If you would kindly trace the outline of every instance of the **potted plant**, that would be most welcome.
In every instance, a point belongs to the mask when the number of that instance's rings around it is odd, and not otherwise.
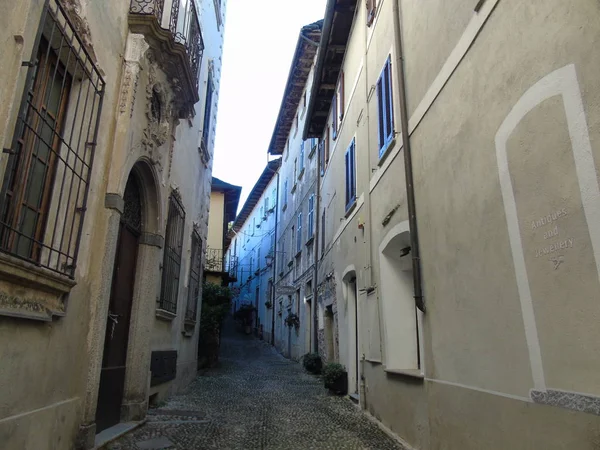
[[[302,358],[302,362],[305,369],[309,372],[317,375],[321,373],[322,369],[322,359],[318,353],[306,353]]]
[[[329,363],[324,368],[322,372],[325,386],[329,391],[338,395],[346,395],[348,390],[348,375],[344,367],[338,363]]]
[[[285,319],[285,323],[288,327],[292,327],[293,326],[297,329],[298,329],[300,325],[300,321],[298,315],[294,313],[288,313],[288,315]]]
[[[249,304],[242,304],[239,309],[235,312],[234,317],[241,325],[243,329],[245,334],[251,334],[252,330],[252,326],[254,317],[254,313],[256,309],[253,305]]]

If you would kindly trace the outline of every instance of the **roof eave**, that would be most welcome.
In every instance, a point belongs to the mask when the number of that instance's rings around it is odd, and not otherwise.
[[[320,43],[323,21],[321,20],[303,27],[300,31],[296,48],[288,76],[275,126],[269,146],[268,153],[272,155],[282,155],[285,147],[285,141],[291,129],[294,117],[303,94],[318,47],[314,43]]]
[[[307,114],[302,133],[302,139],[315,138],[320,138],[327,123],[337,81],[344,57],[357,6],[357,0],[328,0],[325,15],[322,35],[314,71],[314,82],[311,90],[307,107]],[[342,56],[337,62],[326,61],[331,51]],[[326,68],[331,78],[328,83],[323,83],[323,75]],[[332,44],[334,34],[338,40]],[[322,84],[328,84],[327,89]]]

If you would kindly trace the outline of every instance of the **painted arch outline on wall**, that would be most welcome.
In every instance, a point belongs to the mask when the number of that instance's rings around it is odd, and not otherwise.
[[[563,101],[584,213],[587,223],[600,223],[600,194],[581,92],[578,81],[575,66],[571,63],[547,75],[526,91],[509,113],[498,130],[495,138],[496,152],[501,189],[507,222],[508,231],[523,319],[534,385],[531,395],[534,401],[552,403],[552,395],[547,394],[540,346],[530,286],[525,260],[518,219],[517,207],[508,164],[507,147],[508,139],[525,116],[544,101],[555,96],[561,96]],[[600,266],[600,227],[588,227],[597,271]],[[556,405],[582,410],[572,405]]]

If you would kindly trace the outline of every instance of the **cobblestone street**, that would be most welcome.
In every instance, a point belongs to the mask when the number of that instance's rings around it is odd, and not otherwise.
[[[219,366],[199,377],[182,395],[174,396],[159,409],[151,410],[146,425],[107,446],[110,450],[171,448],[176,449],[364,449],[403,449],[386,435],[356,407],[347,399],[329,395],[318,378],[304,372],[301,365],[285,359],[266,343],[230,331],[224,335]]]

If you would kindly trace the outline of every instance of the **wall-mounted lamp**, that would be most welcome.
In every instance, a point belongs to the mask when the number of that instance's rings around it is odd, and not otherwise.
[[[408,247],[402,248],[400,251],[400,257],[403,257],[409,254],[411,250],[411,248],[409,245]]]
[[[358,220],[358,229],[363,230],[364,230],[364,228],[365,224],[363,220],[359,217]]]

